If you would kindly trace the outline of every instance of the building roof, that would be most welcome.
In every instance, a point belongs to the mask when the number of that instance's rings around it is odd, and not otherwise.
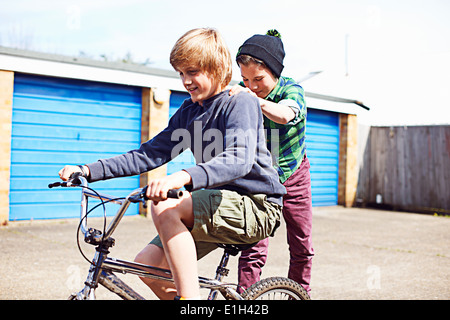
[[[142,65],[131,63],[104,61],[81,57],[75,57],[4,47],[0,46],[0,69],[24,73],[86,80],[146,87],[160,88],[179,91],[186,91],[179,79],[178,75],[175,71],[150,67]],[[332,111],[341,113],[356,114],[355,106],[362,107],[368,110],[370,109],[361,102],[353,99],[349,99],[305,91],[305,97],[308,107],[312,108]]]

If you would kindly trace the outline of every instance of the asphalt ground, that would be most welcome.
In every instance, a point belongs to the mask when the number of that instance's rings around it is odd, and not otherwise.
[[[315,253],[312,270],[311,295],[313,300],[449,300],[450,293],[450,218],[422,214],[341,207],[331,207],[313,208],[313,238]],[[80,254],[76,244],[77,219],[13,222],[0,228],[0,300],[64,300],[73,292],[82,288],[88,269],[88,264]],[[137,253],[152,239],[156,232],[152,220],[139,216],[129,216],[124,218],[113,236],[116,240],[116,246],[111,249],[110,257],[132,261]],[[287,275],[289,256],[284,222],[270,241],[268,260],[261,278]],[[219,249],[199,261],[199,275],[212,278],[222,253]],[[146,298],[155,299],[155,295],[134,275],[120,275],[123,280]],[[229,265],[230,275],[226,278],[226,282],[237,282],[237,257],[231,257]],[[97,299],[119,299],[102,287],[97,288]],[[91,218],[89,223],[97,228],[102,229],[102,218]],[[94,254],[93,248],[83,243],[81,247],[90,259]],[[202,289],[202,295],[206,296],[208,292]]]

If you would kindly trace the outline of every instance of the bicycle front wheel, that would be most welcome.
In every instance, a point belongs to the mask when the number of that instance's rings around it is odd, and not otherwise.
[[[290,279],[282,277],[271,277],[266,279],[259,281],[248,288],[241,296],[246,300],[310,300],[309,296],[304,288],[296,282]]]

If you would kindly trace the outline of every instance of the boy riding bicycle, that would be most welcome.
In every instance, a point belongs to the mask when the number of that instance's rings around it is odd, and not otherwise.
[[[159,235],[136,256],[137,262],[164,268],[171,268],[177,290],[168,287],[167,283],[148,279],[141,279],[162,299],[173,299],[175,295],[188,299],[199,299],[199,290],[196,261],[217,247],[217,243],[254,243],[271,235],[279,222],[285,189],[280,183],[265,142],[262,114],[257,100],[249,95],[230,96],[225,89],[231,79],[231,57],[223,39],[217,31],[212,29],[195,29],[188,32],[177,41],[171,52],[170,61],[191,97],[186,99],[170,120],[167,127],[151,140],[142,144],[140,148],[119,156],[82,166],[66,166],[59,172],[61,179],[67,180],[73,172],[83,172],[91,182],[118,177],[140,174],[163,165],[188,148],[193,152],[197,165],[149,182],[147,195],[153,202],[151,206],[152,217]],[[185,193],[181,199],[167,199],[168,190],[184,187],[192,193]]]

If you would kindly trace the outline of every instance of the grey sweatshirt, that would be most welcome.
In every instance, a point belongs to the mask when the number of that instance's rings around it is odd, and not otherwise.
[[[278,175],[272,165],[271,156],[266,146],[262,114],[258,100],[248,94],[242,93],[230,97],[228,91],[224,91],[203,102],[203,107],[187,98],[176,113],[172,116],[167,127],[152,139],[142,144],[140,148],[112,158],[100,160],[94,163],[88,164],[91,182],[113,178],[140,174],[158,167],[168,162],[188,148],[192,151],[196,160],[196,166],[184,170],[190,174],[192,181],[192,185],[186,186],[186,190],[193,191],[204,188],[213,189],[223,189],[236,191],[242,194],[266,194],[269,200],[282,206],[282,197],[286,192],[284,187],[279,181]]]

